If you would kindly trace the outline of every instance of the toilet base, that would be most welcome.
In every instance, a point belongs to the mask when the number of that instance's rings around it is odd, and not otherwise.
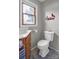
[[[45,57],[49,52],[49,49],[45,49],[47,50],[40,50],[39,54],[41,57]]]

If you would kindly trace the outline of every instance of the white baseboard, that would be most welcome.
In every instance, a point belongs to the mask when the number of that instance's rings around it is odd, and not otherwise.
[[[53,49],[57,52],[58,52],[60,51],[52,47],[48,47],[51,49]],[[32,48],[31,47],[31,51],[35,49],[37,46],[36,46]]]
[[[48,47],[51,49],[53,49],[57,52],[58,52],[60,51],[52,47]]]
[[[31,51],[35,49],[37,46],[36,46],[32,48],[31,47]]]

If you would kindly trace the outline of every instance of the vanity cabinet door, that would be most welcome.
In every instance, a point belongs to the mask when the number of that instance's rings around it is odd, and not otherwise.
[[[30,59],[31,47],[31,32],[27,37],[23,39],[24,46],[25,50],[25,59]]]

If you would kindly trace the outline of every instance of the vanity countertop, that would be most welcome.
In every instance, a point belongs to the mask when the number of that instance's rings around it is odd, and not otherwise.
[[[31,31],[32,30],[29,30],[25,31],[20,31],[19,34],[19,39],[21,39],[28,36]]]

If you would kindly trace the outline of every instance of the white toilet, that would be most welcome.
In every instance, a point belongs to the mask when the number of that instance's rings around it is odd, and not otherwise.
[[[44,31],[44,35],[45,39],[41,40],[37,43],[37,46],[40,51],[39,50],[39,54],[41,57],[45,57],[49,52],[49,49],[48,49],[50,41],[53,41],[54,33],[55,32],[49,31]]]

